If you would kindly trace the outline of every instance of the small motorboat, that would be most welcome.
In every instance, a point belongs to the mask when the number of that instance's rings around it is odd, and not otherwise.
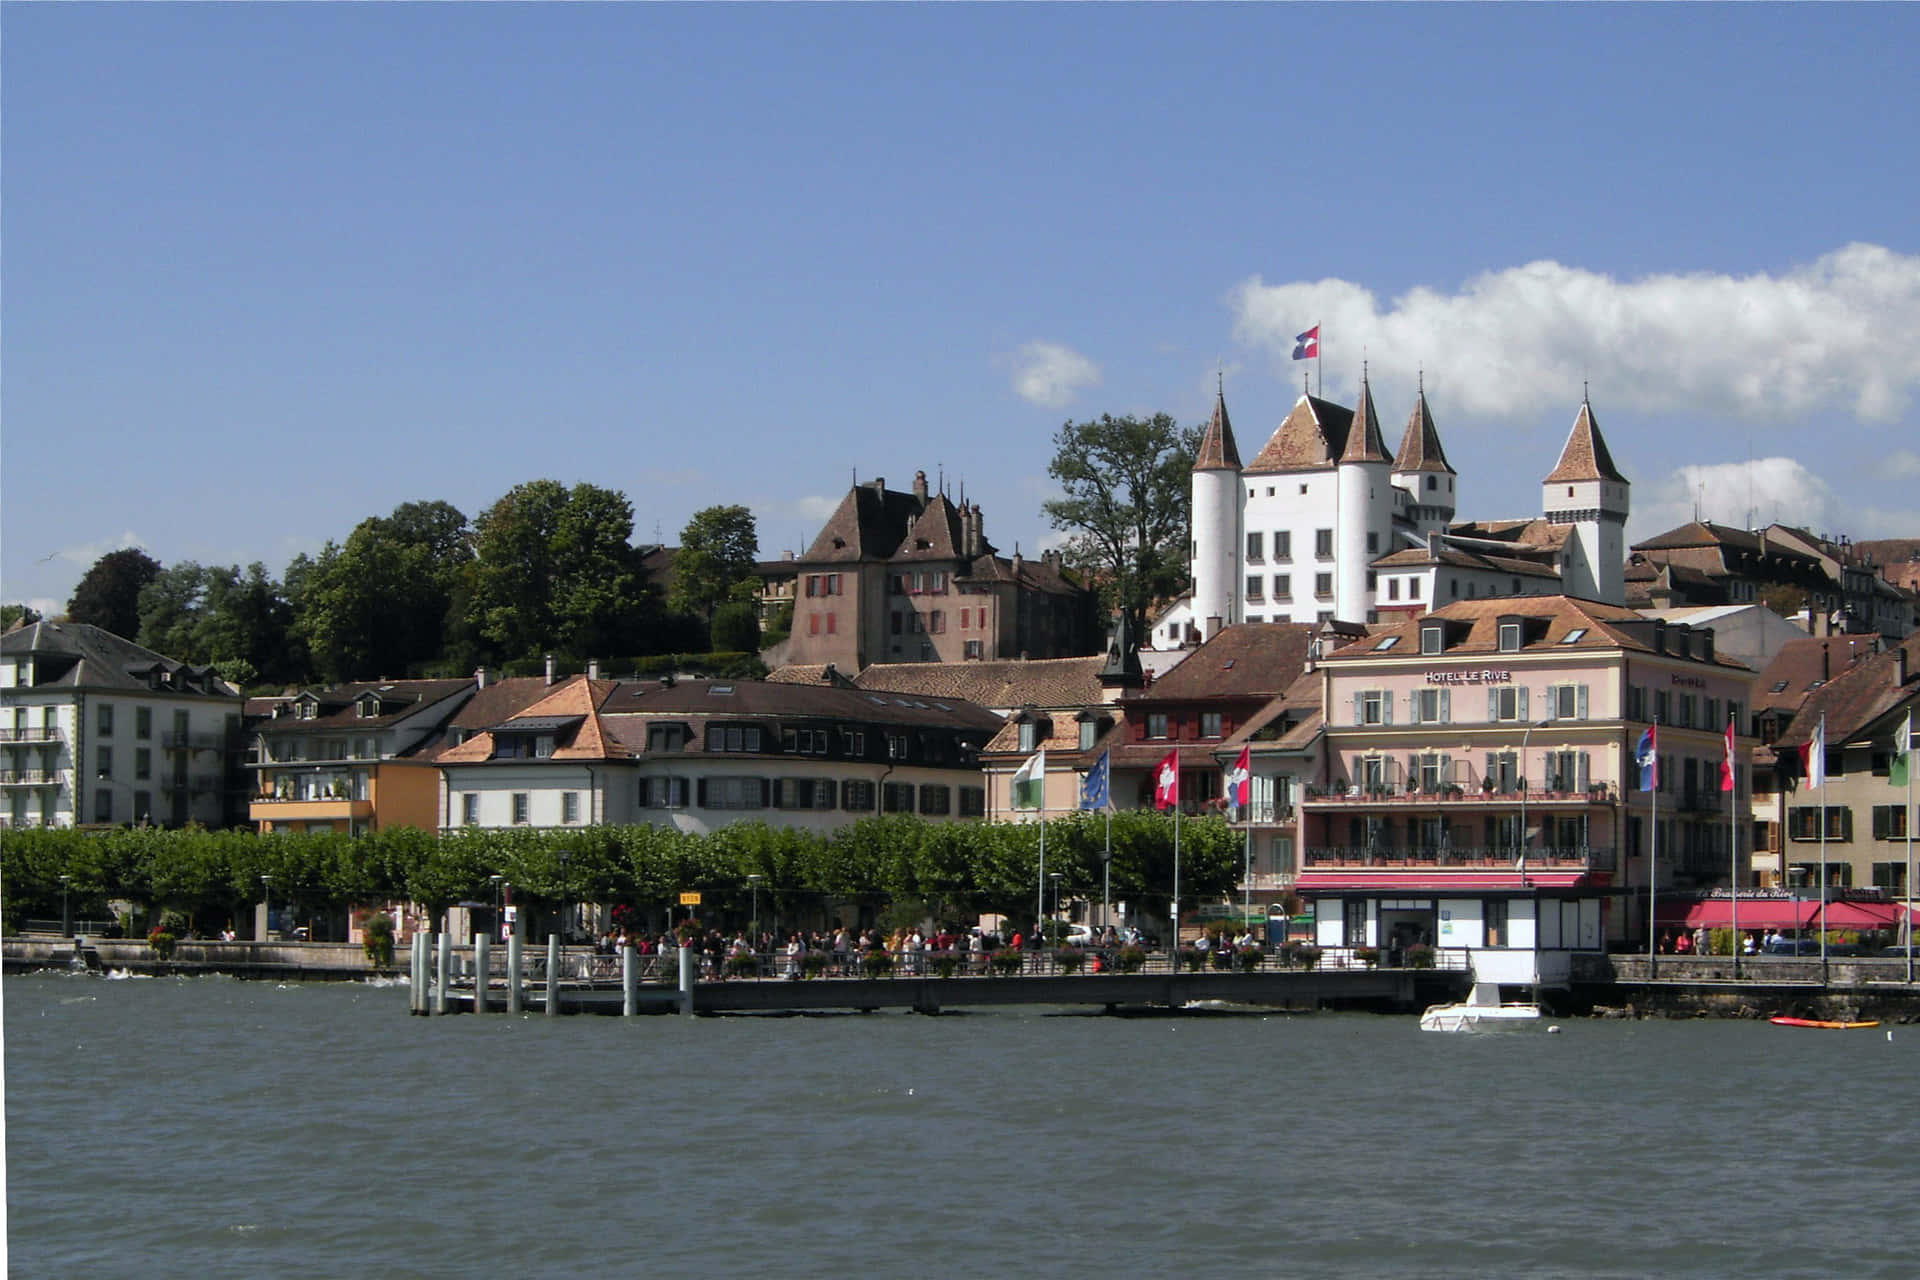
[[[1476,982],[1463,1002],[1432,1006],[1422,1014],[1419,1025],[1421,1030],[1453,1032],[1504,1029],[1522,1029],[1539,1026],[1542,1015],[1537,1004],[1526,1002],[1500,1002],[1498,984]]]
[[[1768,1020],[1774,1025],[1822,1029],[1866,1029],[1880,1026],[1879,1020],[1863,1021],[1848,1021],[1809,1019],[1776,1015]]]

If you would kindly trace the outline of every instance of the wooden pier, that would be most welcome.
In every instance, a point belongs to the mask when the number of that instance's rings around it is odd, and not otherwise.
[[[506,964],[496,964],[491,943],[483,935],[457,950],[445,935],[419,935],[411,951],[411,1013],[426,1015],[462,1012],[541,1012],[547,1014],[780,1014],[906,1010],[927,1014],[962,1008],[1017,1005],[1082,1006],[1113,1012],[1210,1006],[1302,1010],[1337,1008],[1413,1011],[1462,996],[1471,979],[1465,969],[1315,968],[1171,971],[1163,957],[1159,967],[1135,973],[1060,972],[1044,966],[1015,975],[988,974],[782,977],[769,975],[701,979],[699,958],[690,949],[644,957],[630,949],[615,958],[562,951],[556,938],[527,966],[516,941],[509,944]]]

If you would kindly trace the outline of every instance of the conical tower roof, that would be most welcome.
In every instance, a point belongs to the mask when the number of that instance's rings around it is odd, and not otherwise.
[[[1599,428],[1589,400],[1584,395],[1582,404],[1557,465],[1542,483],[1566,483],[1584,481],[1604,480],[1623,484],[1628,482],[1615,466]]]
[[[1422,386],[1419,391],[1416,404],[1407,424],[1394,464],[1395,472],[1433,472],[1456,475],[1445,456]]]
[[[1364,372],[1358,401],[1353,411],[1353,423],[1347,434],[1345,445],[1339,459],[1342,464],[1368,462],[1389,462],[1367,378]]]
[[[1216,470],[1240,470],[1242,465],[1231,427],[1222,387],[1218,390],[1212,417],[1204,432],[1196,455],[1193,469],[1197,471]]]

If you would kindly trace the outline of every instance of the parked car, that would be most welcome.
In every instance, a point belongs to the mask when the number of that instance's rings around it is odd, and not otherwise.
[[[1767,942],[1764,947],[1765,954],[1773,955],[1819,955],[1822,950],[1818,938],[1779,938]]]
[[[1920,947],[1905,945],[1893,945],[1883,949],[1880,954],[1885,957],[1906,958],[1909,954],[1920,955]]]

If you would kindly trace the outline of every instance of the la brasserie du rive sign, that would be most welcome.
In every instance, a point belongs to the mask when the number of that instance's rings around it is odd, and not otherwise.
[[[1424,675],[1428,684],[1462,685],[1502,684],[1511,682],[1512,678],[1510,669],[1465,669],[1461,670],[1430,670]]]

